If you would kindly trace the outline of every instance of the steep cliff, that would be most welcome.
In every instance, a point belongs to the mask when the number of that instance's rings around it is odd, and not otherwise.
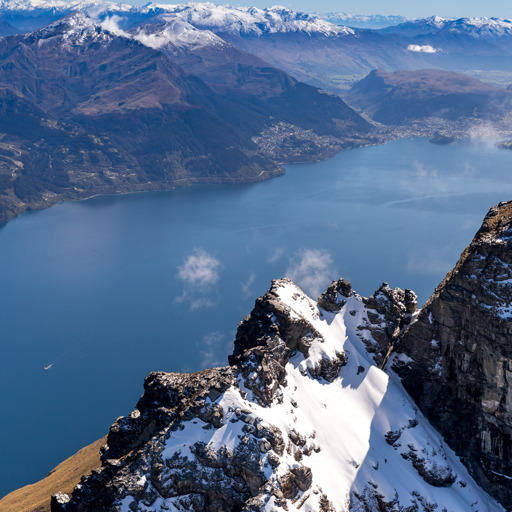
[[[485,218],[483,224],[453,270],[448,274],[400,340],[398,349],[409,358],[407,364],[403,365],[404,357],[397,360],[395,367],[404,378],[404,385],[421,409],[470,469],[476,481],[508,507],[512,507],[512,202],[508,202],[491,209]]]

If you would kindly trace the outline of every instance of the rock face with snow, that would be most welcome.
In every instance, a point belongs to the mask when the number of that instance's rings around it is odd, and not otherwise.
[[[400,340],[399,351],[411,358],[408,364],[398,363],[397,368],[404,377],[404,385],[423,411],[467,465],[478,482],[507,506],[512,506],[512,201],[491,209],[469,247],[465,250],[456,266],[440,285]]]
[[[275,280],[268,292],[256,301],[254,309],[239,325],[230,366],[188,374],[155,372],[145,379],[145,391],[131,415],[119,418],[111,428],[103,455],[103,467],[81,481],[71,496],[56,494],[52,503],[52,512],[221,511],[290,511],[333,512],[394,511],[423,512],[435,510],[496,512],[504,510],[477,485],[459,460],[411,400],[394,372],[380,370],[376,363],[382,343],[373,338],[372,327],[390,324],[390,339],[415,312],[415,297],[411,291],[391,290],[385,283],[370,300],[361,298],[344,279],[333,283],[317,302],[309,298],[288,279]]]

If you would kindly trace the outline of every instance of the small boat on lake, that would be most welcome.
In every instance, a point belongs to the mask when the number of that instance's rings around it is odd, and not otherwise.
[[[51,363],[51,364],[44,366],[44,371],[48,371],[53,365],[55,363]]]

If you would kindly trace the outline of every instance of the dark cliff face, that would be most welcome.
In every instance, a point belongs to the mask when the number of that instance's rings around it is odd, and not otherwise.
[[[399,350],[411,358],[413,363],[397,369],[404,378],[402,383],[431,421],[441,432],[450,445],[465,462],[478,482],[507,507],[512,507],[512,202],[508,202],[491,209],[469,247],[465,250],[456,266],[446,277],[399,341]]]

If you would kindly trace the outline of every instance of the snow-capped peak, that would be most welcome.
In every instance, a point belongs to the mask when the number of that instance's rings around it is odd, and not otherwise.
[[[426,23],[430,26],[438,28],[442,28],[447,22],[451,21],[451,18],[446,18],[435,15],[426,19]]]
[[[39,40],[39,45],[46,44],[51,40],[57,40],[61,49],[77,48],[92,43],[107,43],[112,41],[112,34],[102,28],[99,22],[88,15],[86,12],[79,10],[40,29],[25,35],[25,40],[36,36]]]
[[[214,46],[221,47],[230,46],[228,43],[209,30],[201,30],[196,28],[186,21],[172,15],[161,15],[152,22],[144,24],[131,32],[132,37],[145,45],[155,49],[160,49],[170,44],[180,47],[184,47],[198,49],[207,46]]]
[[[68,13],[77,10],[86,10],[90,8],[99,9],[103,11],[108,11],[113,10],[121,12],[129,12],[137,9],[130,5],[100,0],[11,0],[0,0],[0,11],[21,11],[25,12],[38,11],[50,11],[54,13]]]

